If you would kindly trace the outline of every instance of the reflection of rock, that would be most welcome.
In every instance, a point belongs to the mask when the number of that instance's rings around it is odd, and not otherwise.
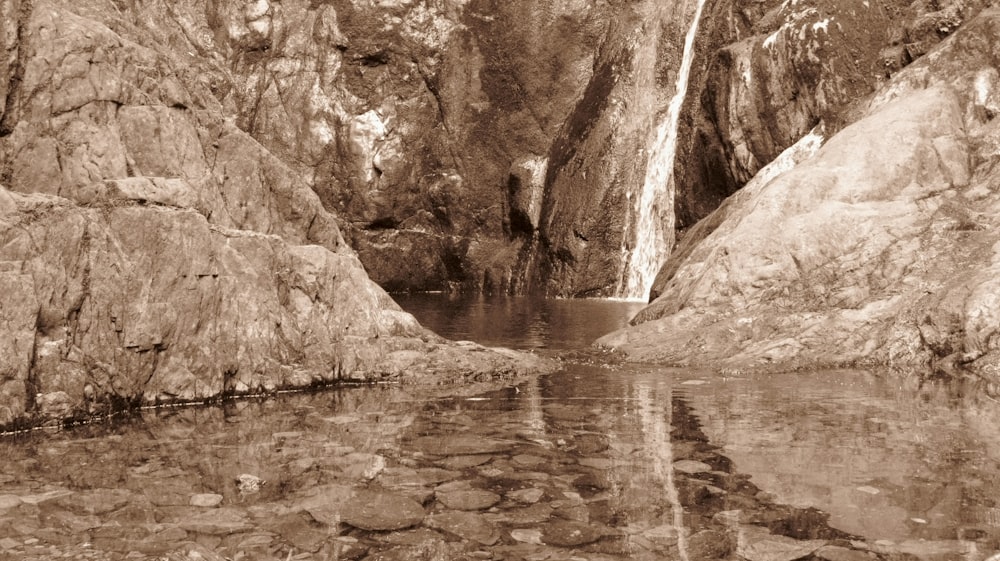
[[[892,364],[938,364],[940,372],[957,374],[966,368],[989,375],[997,369],[996,337],[1000,305],[995,298],[997,260],[992,247],[997,241],[992,166],[971,164],[994,161],[995,121],[983,118],[989,94],[979,94],[979,85],[990,86],[981,69],[993,63],[980,37],[995,35],[1000,15],[991,10],[965,26],[931,55],[902,70],[875,98],[865,118],[835,134],[814,156],[769,182],[754,182],[718,212],[725,214],[701,241],[676,258],[658,298],[637,317],[641,324],[603,338],[604,343],[625,349],[635,359],[671,362],[715,362],[733,365],[780,363],[814,364],[871,361]]]

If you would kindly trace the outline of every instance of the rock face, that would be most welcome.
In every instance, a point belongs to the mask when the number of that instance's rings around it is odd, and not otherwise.
[[[28,418],[56,418],[96,412],[108,404],[196,399],[345,379],[408,378],[432,371],[456,379],[509,375],[528,367],[518,355],[447,345],[405,313],[373,282],[341,235],[335,216],[324,206],[302,160],[326,161],[297,140],[326,137],[316,119],[297,121],[276,108],[325,106],[321,96],[280,100],[274,76],[257,81],[259,92],[236,80],[244,63],[251,69],[282,35],[281,9],[301,18],[306,6],[232,3],[150,4],[8,0],[0,4],[4,24],[3,103],[0,125],[0,338],[0,426]],[[269,60],[271,72],[320,82],[324,66],[304,53],[301,61]],[[339,41],[333,16],[320,7],[308,12],[316,42]],[[350,139],[367,142],[378,118],[364,114],[349,123]],[[244,118],[253,97],[256,120],[272,123],[265,134]],[[282,63],[312,65],[308,71],[282,67]],[[269,138],[268,147],[252,137],[254,132]]]
[[[998,241],[996,177],[997,161],[998,56],[992,39],[1000,32],[1000,10],[986,10],[925,56],[901,71],[868,102],[862,119],[834,135],[816,151],[816,136],[807,137],[784,160],[798,165],[761,174],[699,226],[661,277],[661,295],[634,320],[639,325],[607,336],[601,342],[625,349],[634,359],[681,363],[707,362],[738,367],[780,363],[784,366],[867,362],[894,365],[931,365],[940,374],[975,372],[993,383],[998,375]]]
[[[852,107],[857,99],[868,96],[905,66],[922,55],[983,8],[986,1],[932,3],[895,1],[878,3],[831,0],[802,0],[794,2],[765,2],[744,6],[728,2],[715,2],[699,39],[700,61],[693,76],[680,125],[678,155],[674,171],[676,182],[676,213],[679,227],[687,228],[714,210],[725,197],[748,182],[759,170],[822,121],[831,133],[858,118]]]

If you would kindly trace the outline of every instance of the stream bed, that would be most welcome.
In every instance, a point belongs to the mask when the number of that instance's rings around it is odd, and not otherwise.
[[[605,363],[575,351],[600,334],[623,324],[638,306],[622,302],[420,297],[399,298],[423,323],[447,336],[564,355],[564,370],[480,395],[422,398],[404,387],[361,387],[230,402],[216,406],[148,410],[126,420],[0,439],[0,559],[339,560],[494,560],[745,559],[750,561],[987,560],[1000,548],[1000,405],[950,388],[862,370],[728,377],[712,372]]]

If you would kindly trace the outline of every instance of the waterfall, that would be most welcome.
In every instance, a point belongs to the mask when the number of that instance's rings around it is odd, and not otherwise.
[[[697,0],[696,10],[685,38],[682,60],[676,83],[676,91],[668,106],[666,118],[658,125],[655,139],[649,158],[640,196],[635,201],[635,242],[629,258],[624,297],[647,300],[654,280],[669,251],[667,236],[671,236],[674,228],[672,175],[676,150],[677,132],[681,108],[684,101],[694,54],[694,43],[705,0]]]

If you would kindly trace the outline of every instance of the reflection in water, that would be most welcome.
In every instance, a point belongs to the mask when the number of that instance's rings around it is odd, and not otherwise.
[[[549,348],[560,350],[577,349],[591,345],[598,337],[624,326],[631,317],[643,307],[642,302],[634,302],[588,299],[580,300],[546,299],[532,297],[423,294],[394,294],[393,298],[407,311],[415,315],[420,322],[444,337],[456,340],[472,340],[485,345],[526,349]]]
[[[480,396],[419,400],[404,388],[362,388],[214,407],[150,411],[118,427],[85,427],[50,435],[37,434],[0,443],[0,558],[167,559],[511,559],[799,559],[956,559],[982,561],[997,550],[1000,537],[995,498],[1000,490],[995,423],[979,409],[957,409],[947,398],[896,388],[865,376],[855,383],[833,384],[820,373],[737,380],[704,377],[692,381],[690,372],[662,369],[615,369],[571,364],[562,372]],[[243,474],[267,481],[257,489],[237,484]],[[851,373],[825,373],[849,381]]]
[[[674,477],[674,461],[673,446],[670,434],[669,425],[672,415],[672,400],[661,395],[659,400],[654,400],[650,385],[637,385],[634,389],[645,450],[650,457],[653,474],[662,482],[671,508],[672,524],[677,537],[678,554],[682,561],[688,561],[687,544],[687,537],[683,522],[684,514]]]
[[[909,388],[865,372],[831,372],[728,378],[712,373],[672,369],[567,363],[564,371],[474,397],[421,398],[408,388],[363,388],[230,403],[216,407],[152,410],[121,424],[85,426],[55,434],[34,434],[0,441],[0,559],[339,560],[652,560],[669,559],[910,561],[914,559],[984,561],[1000,549],[1000,407],[951,394],[943,387]],[[553,347],[584,338],[582,327],[566,338],[551,334],[539,340]]]
[[[997,491],[1000,443],[996,403],[966,398],[957,401],[945,394],[935,394],[948,388],[905,389],[897,386],[896,379],[879,377],[863,372],[824,372],[787,376],[762,376],[738,380],[718,381],[691,389],[691,401],[706,419],[706,432],[739,466],[780,501],[821,507],[831,513],[833,523],[846,531],[888,540],[951,539],[996,532],[998,519],[993,497]],[[984,423],[984,417],[993,417],[993,422]]]

